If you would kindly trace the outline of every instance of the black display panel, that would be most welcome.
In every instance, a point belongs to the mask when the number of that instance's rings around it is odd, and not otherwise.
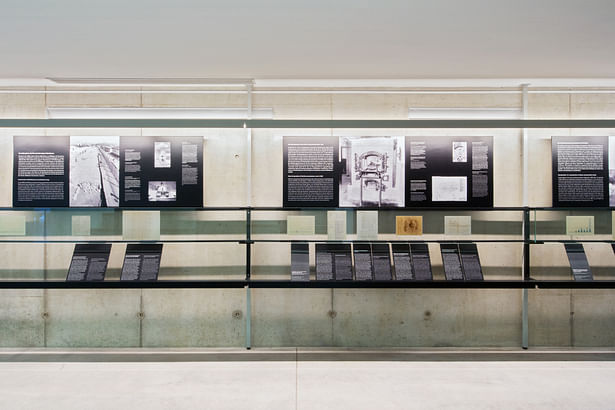
[[[141,137],[95,136],[45,137],[17,136],[13,138],[14,156],[13,185],[13,206],[18,207],[144,207],[148,206],[163,207],[201,207],[203,200],[203,182],[202,137]]]
[[[593,276],[582,244],[572,243],[564,244],[572,272],[575,281],[593,281]]]
[[[373,274],[372,257],[371,248],[370,244],[366,243],[355,243],[353,246],[354,257],[355,275],[356,280],[373,280]]]
[[[458,244],[440,244],[444,270],[446,279],[452,281],[464,280],[464,276],[459,253],[459,249]]]
[[[418,206],[443,207],[450,206],[493,207],[493,137],[406,137],[406,206]]]
[[[427,244],[411,244],[410,246],[412,266],[412,269],[414,273],[414,280],[432,280],[433,278],[432,272],[429,252]]]
[[[121,280],[132,281],[153,281],[157,280],[159,271],[163,244],[128,244],[127,247],[121,274]]]
[[[74,250],[66,280],[69,281],[100,281],[104,280],[112,244],[76,244]]]
[[[309,261],[309,245],[306,243],[292,243],[291,246],[291,281],[309,281],[310,270]]]
[[[135,137],[123,137],[120,142],[120,179],[119,184],[121,196],[120,205],[124,207],[142,207],[146,206],[165,207],[201,207],[203,202],[202,175],[203,164],[202,155],[202,137]]]
[[[69,138],[64,136],[15,136],[13,140],[13,207],[69,207]]]
[[[390,253],[389,244],[387,243],[373,243],[372,246],[373,268],[375,280],[392,280],[392,274]]]
[[[609,196],[608,137],[602,136],[580,137],[566,137],[552,137],[552,202],[554,207],[604,207],[609,206]]]
[[[460,243],[459,248],[464,275],[466,280],[471,281],[480,281],[484,279],[480,262],[478,251],[476,244],[472,243]]]
[[[338,164],[339,150],[337,137],[283,137],[283,207],[337,207],[339,195],[339,179]]]
[[[409,244],[394,243],[392,246],[392,250],[395,273],[396,280],[413,280],[414,276],[412,270]]]

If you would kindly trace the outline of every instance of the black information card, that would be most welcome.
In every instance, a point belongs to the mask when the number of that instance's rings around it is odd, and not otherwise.
[[[389,243],[372,243],[373,268],[374,274],[374,279],[383,281],[392,279],[391,261],[390,254]]]
[[[450,243],[448,244],[444,243],[440,245],[444,269],[446,280],[456,281],[459,280],[464,280],[464,276],[460,258],[458,244],[454,243]]]
[[[158,277],[163,244],[128,244],[127,247],[121,274],[121,280],[132,281],[156,281]]]
[[[427,244],[410,244],[411,253],[412,267],[414,274],[416,280],[432,280],[433,278],[430,259],[429,252]]]
[[[100,281],[104,280],[112,244],[76,244],[74,250],[66,280],[69,281]]]
[[[354,256],[355,274],[356,280],[373,280],[373,271],[371,249],[371,245],[368,243],[357,243],[353,245]]]
[[[350,244],[316,244],[316,280],[352,280],[352,260]]]
[[[309,244],[305,243],[292,243],[291,246],[291,281],[309,281],[310,270],[309,263]]]
[[[593,281],[593,276],[582,244],[572,243],[565,243],[565,249],[568,257],[572,272],[575,281]]]
[[[479,257],[478,250],[476,244],[472,243],[460,243],[459,247],[464,274],[466,280],[471,281],[479,281],[483,280],[483,275]]]
[[[396,280],[413,280],[414,276],[412,270],[409,248],[409,244],[394,243],[392,246],[393,259],[395,271],[395,276]]]

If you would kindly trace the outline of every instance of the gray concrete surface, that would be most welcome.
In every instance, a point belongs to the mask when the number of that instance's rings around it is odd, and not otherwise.
[[[375,360],[359,360],[356,351],[345,357],[343,352],[328,352],[341,360],[318,360],[318,351],[314,360],[295,360],[310,351],[285,350],[247,353],[251,356],[263,356],[255,360],[243,360],[233,354],[246,355],[245,351],[168,351],[144,361],[130,361],[135,352],[126,352],[125,361],[105,361],[104,355],[122,354],[122,351],[90,352],[90,359],[97,354],[104,357],[97,360],[81,361],[70,359],[84,352],[47,349],[45,355],[58,354],[58,361],[23,361],[34,352],[0,351],[0,408],[9,410],[54,409],[124,409],[265,409],[269,410],[314,409],[578,409],[612,409],[615,396],[612,386],[615,379],[615,364],[612,353],[585,352],[590,361],[566,360],[574,356],[575,352],[536,352],[537,360],[529,360],[529,354],[522,352],[495,352],[483,351],[448,353],[462,355],[463,360],[436,360],[441,352],[432,352],[427,360],[386,360],[393,353],[362,352]],[[191,361],[173,360],[179,355],[192,355]],[[282,360],[266,360],[270,354],[278,354]],[[144,351],[139,355],[152,355],[157,351]],[[492,359],[512,357],[514,361]],[[408,356],[416,356],[422,353],[412,352]]]

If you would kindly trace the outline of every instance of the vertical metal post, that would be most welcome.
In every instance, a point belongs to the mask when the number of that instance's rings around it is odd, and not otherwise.
[[[530,212],[528,207],[525,207],[523,213],[523,235],[524,239],[523,248],[523,281],[529,281],[530,279]],[[522,342],[521,346],[523,349],[527,349],[529,345],[529,328],[528,305],[529,292],[527,288],[522,288]]]
[[[523,204],[524,208],[523,215],[523,236],[524,240],[523,247],[523,265],[522,269],[523,281],[530,281],[530,219],[528,181],[529,181],[529,140],[528,131],[525,127],[522,131],[522,143],[523,191]],[[522,288],[522,339],[521,347],[526,350],[529,345],[529,328],[528,305],[529,293],[527,288]],[[527,120],[528,114],[528,88],[529,84],[522,84],[522,118]]]
[[[247,282],[251,279],[251,217],[252,195],[252,129],[248,127],[246,138],[247,149],[246,172],[246,203],[247,207],[246,214],[246,269],[245,276]],[[247,350],[251,349],[251,289],[249,284],[246,284],[246,329],[245,344]],[[247,119],[252,119],[252,83],[246,84],[247,94]]]

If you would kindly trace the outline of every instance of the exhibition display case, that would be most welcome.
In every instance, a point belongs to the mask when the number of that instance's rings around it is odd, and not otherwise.
[[[241,184],[228,184],[229,201],[225,204],[223,170],[208,168],[208,158],[214,159],[224,139],[203,143],[202,177],[197,186],[216,187],[216,196],[200,193],[200,205],[182,203],[179,193],[150,193],[149,200],[131,205],[125,202],[128,163],[121,162],[119,178],[123,190],[116,206],[60,206],[17,202],[18,159],[14,159],[13,192],[14,207],[0,209],[5,257],[0,270],[0,289],[108,289],[233,288],[245,290],[246,347],[252,346],[251,334],[255,334],[262,346],[270,343],[251,327],[253,292],[270,289],[366,289],[453,289],[520,291],[522,347],[528,347],[528,289],[615,289],[615,275],[605,263],[613,254],[612,208],[570,204],[556,207],[534,206],[530,193],[522,200],[503,200],[506,189],[524,190],[532,176],[528,170],[530,136],[522,134],[534,128],[542,133],[564,129],[577,136],[587,130],[615,129],[615,120],[151,120],[104,120],[0,119],[0,127],[11,129],[17,137],[21,130],[61,133],[78,127],[81,135],[112,135],[134,129],[147,130],[147,135],[165,135],[162,142],[155,137],[148,137],[155,151],[165,142],[187,135],[231,133],[248,148]],[[80,258],[90,264],[84,245],[104,245],[105,257],[96,260],[104,275],[69,274]],[[156,245],[155,273],[143,277],[126,271],[129,257],[146,258],[143,245]],[[515,160],[517,175],[503,175],[499,161],[511,161],[502,151],[508,137],[523,149]],[[320,198],[306,196],[307,180],[331,180],[331,185],[318,187]],[[273,145],[274,158],[266,157],[257,145],[264,140]],[[296,148],[322,142],[327,149]],[[121,137],[121,148],[133,137]],[[66,196],[71,190],[67,171]],[[155,163],[154,168],[167,168],[164,163]],[[260,178],[260,186],[253,185],[253,178]],[[274,186],[268,198],[267,184]],[[171,205],[166,198],[179,198]],[[452,164],[442,166],[442,157]],[[83,142],[70,145],[82,149]]]

